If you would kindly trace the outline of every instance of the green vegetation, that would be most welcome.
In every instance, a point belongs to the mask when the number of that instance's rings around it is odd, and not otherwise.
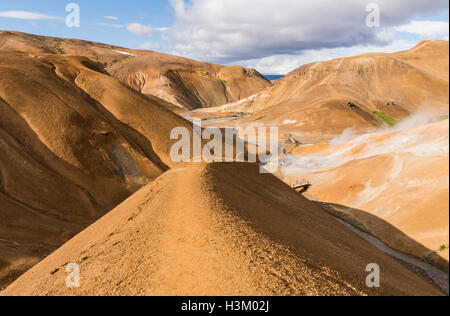
[[[388,126],[392,127],[396,125],[398,122],[394,119],[381,112],[375,111],[374,110],[373,114],[380,119]]]
[[[440,248],[441,252],[442,251],[447,249],[447,246],[446,245],[442,245]]]
[[[119,59],[113,61],[113,64],[118,64],[129,60],[135,57],[135,56],[130,55],[123,58]]]
[[[443,115],[445,116],[441,116],[441,120],[448,120],[449,119],[449,115]]]
[[[64,47],[63,48],[64,40],[60,40],[57,45],[56,49],[62,54],[65,54],[66,53]]]
[[[200,75],[208,76],[211,74],[207,71],[205,71],[197,70],[196,73]]]

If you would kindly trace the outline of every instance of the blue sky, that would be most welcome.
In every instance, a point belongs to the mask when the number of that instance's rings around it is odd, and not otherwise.
[[[80,6],[81,22],[80,28],[66,28],[65,23],[66,12],[65,7],[71,1],[49,0],[0,0],[0,11],[21,11],[34,12],[61,18],[60,20],[45,19],[27,20],[4,18],[0,18],[0,29],[20,31],[28,33],[69,38],[77,38],[87,40],[98,41],[116,45],[134,48],[143,42],[141,38],[134,36],[128,32],[126,28],[117,28],[98,25],[102,23],[122,25],[133,23],[149,24],[155,27],[171,25],[173,21],[173,9],[167,0],[153,0],[149,1],[135,0],[120,1],[108,0],[79,0],[75,2]],[[151,41],[160,42],[157,33]],[[104,17],[116,17],[119,19],[108,19]]]
[[[222,64],[238,64],[254,68],[265,74],[283,74],[309,62],[348,56],[373,51],[391,52],[410,48],[422,39],[448,39],[449,3],[445,0],[320,0],[133,0],[124,1],[108,0],[74,0],[80,8],[80,28],[68,28],[65,23],[66,14],[65,7],[72,1],[58,0],[0,0],[0,30],[11,30],[43,35],[96,41],[131,48],[149,49]],[[379,8],[380,25],[370,29],[365,22],[368,14],[366,5],[375,3]]]

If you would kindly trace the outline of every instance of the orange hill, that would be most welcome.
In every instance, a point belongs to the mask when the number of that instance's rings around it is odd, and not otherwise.
[[[254,113],[250,117],[233,123],[238,125],[275,124],[281,127],[284,133],[298,136],[298,140],[306,142],[315,141],[341,134],[348,127],[365,129],[385,125],[385,119],[401,120],[418,111],[425,111],[439,115],[448,115],[449,93],[449,41],[426,41],[407,51],[392,54],[374,53],[305,65],[292,72],[271,87],[245,100],[229,104],[216,109],[206,110],[192,113],[201,116],[204,111],[212,116],[211,112],[235,112]]]
[[[324,142],[310,146],[301,146],[292,151],[292,160],[285,166],[284,175],[287,182],[294,183],[299,179],[307,179],[313,184],[309,193],[322,201],[336,203],[350,208],[340,208],[346,215],[362,225],[365,229],[391,247],[420,260],[429,262],[447,272],[449,268],[449,156],[448,150],[449,138],[449,119],[420,126],[359,136],[338,144],[331,145]]]

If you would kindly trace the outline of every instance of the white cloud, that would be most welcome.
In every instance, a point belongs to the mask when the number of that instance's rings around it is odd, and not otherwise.
[[[448,10],[448,3],[444,1],[400,0],[378,0],[380,7],[382,29],[366,27],[366,6],[369,1],[353,0],[338,1],[332,0],[302,1],[292,0],[189,0],[169,0],[175,12],[175,22],[164,35],[170,49],[184,56],[215,61],[230,61],[238,59],[251,59],[283,54],[298,54],[305,50],[355,46],[360,45],[387,45],[394,39],[393,27],[409,23],[412,18],[417,16],[435,14]]]
[[[126,25],[127,30],[132,34],[139,37],[146,37],[151,38],[153,35],[153,31],[151,26],[139,24],[140,23],[131,23]]]
[[[51,16],[39,13],[26,11],[0,11],[0,18],[9,18],[13,19],[30,20],[57,20],[62,19],[59,17]]]
[[[402,25],[395,28],[396,32],[403,32],[417,35],[427,37],[430,39],[444,38],[449,36],[449,23],[442,21],[413,21],[408,24]]]
[[[115,16],[104,16],[104,19],[113,20],[119,20],[119,18]]]
[[[140,44],[136,47],[137,49],[148,50],[159,50],[161,49],[161,45],[159,43],[153,42],[147,42],[149,43],[144,43]]]
[[[161,32],[165,32],[169,30],[169,28],[167,27],[157,27],[159,28],[154,28],[155,31]]]
[[[124,28],[124,26],[120,24],[108,23],[101,22],[98,22],[94,24],[98,26],[99,26],[115,28]]]
[[[186,3],[182,0],[170,0],[170,3],[174,9],[175,13],[175,14],[177,17],[181,17],[184,16],[186,7],[185,4]]]

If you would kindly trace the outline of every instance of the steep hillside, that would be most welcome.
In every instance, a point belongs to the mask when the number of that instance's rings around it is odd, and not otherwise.
[[[155,99],[146,98],[108,75],[101,65],[82,57],[56,56],[32,57],[19,53],[0,51],[0,287],[10,282],[75,234],[110,210],[138,189],[160,175],[174,165],[169,156],[171,146],[170,133],[172,128],[180,126],[192,130],[191,124],[169,111]]]
[[[402,265],[359,237],[311,202],[301,196],[272,175],[260,174],[258,165],[240,164],[196,164],[170,171],[144,188],[29,271],[4,291],[1,295],[440,295],[441,293]],[[382,287],[378,289],[366,288],[366,265],[377,262],[383,272]],[[81,287],[72,289],[65,286],[67,263],[79,263],[81,275]]]
[[[269,87],[271,83],[254,70],[236,66],[226,67],[150,51],[134,50],[98,43],[77,40],[46,37],[14,32],[0,31],[0,50],[22,52],[34,55],[50,54],[76,56],[83,56],[100,63],[106,67],[107,71],[122,82],[139,92],[156,96],[179,106],[189,109],[218,106],[245,98]]]

